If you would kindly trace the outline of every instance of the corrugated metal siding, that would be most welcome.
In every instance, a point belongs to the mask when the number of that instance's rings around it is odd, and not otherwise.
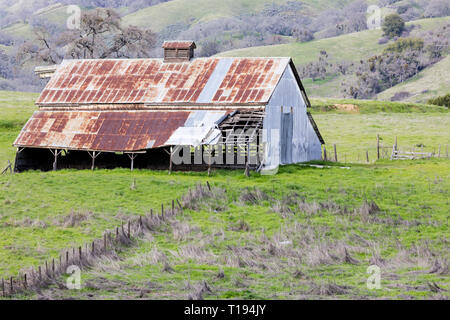
[[[92,104],[115,104],[138,103],[143,104],[180,103],[193,104],[198,103],[199,97],[203,103],[220,104],[238,104],[257,103],[264,104],[268,102],[284,70],[289,63],[290,58],[233,58],[230,66],[226,68],[229,63],[230,58],[201,58],[179,63],[165,63],[160,59],[143,59],[67,60],[63,61],[41,94],[36,103],[42,106]],[[219,85],[215,84],[207,87],[218,65],[220,66],[217,72],[223,79]]]
[[[113,151],[121,151],[130,152],[163,146],[176,129],[184,125],[190,114],[188,111],[176,112],[130,111],[37,111],[27,123],[13,145],[20,147],[31,147],[56,148],[78,150]]]
[[[265,164],[268,168],[272,168],[282,164],[295,163],[321,159],[321,143],[309,120],[306,111],[306,104],[294,76],[289,66],[286,70],[271,98],[266,110],[266,116],[264,120],[264,128],[265,134],[263,138],[267,145],[267,152]],[[288,136],[283,136],[281,128],[281,119],[285,116],[281,113],[290,113],[292,106],[293,130],[292,139]],[[282,154],[281,150],[287,150],[292,153],[291,156]],[[292,144],[288,147],[286,144]]]

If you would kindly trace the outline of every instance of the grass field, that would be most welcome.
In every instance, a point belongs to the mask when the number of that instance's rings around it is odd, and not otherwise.
[[[176,197],[180,197],[198,183],[209,181],[216,189],[213,193],[184,200],[195,205],[184,216],[171,220],[130,247],[99,261],[82,275],[83,289],[78,291],[59,290],[57,285],[37,295],[30,294],[24,298],[189,298],[279,298],[283,299],[316,298],[447,298],[449,293],[428,285],[434,282],[441,288],[449,291],[448,266],[449,159],[428,160],[400,162],[382,161],[372,164],[345,163],[351,169],[341,169],[340,165],[322,169],[295,165],[283,167],[277,176],[262,176],[255,174],[248,180],[241,171],[215,171],[210,178],[204,173],[175,173],[168,175],[166,171],[128,170],[33,172],[0,176],[0,277],[17,274],[21,268],[36,266],[53,257],[57,257],[63,248],[78,245],[101,236],[105,229],[117,226],[129,217],[145,214]],[[348,148],[348,157],[357,155],[360,146],[374,146],[377,132],[389,144],[396,134],[400,145],[422,143],[428,146],[450,143],[449,114],[445,109],[423,105],[389,104],[366,101],[323,100],[312,100],[314,117],[328,145],[336,142],[340,156]],[[22,125],[32,113],[35,94],[0,92],[0,167],[13,157],[14,150],[11,146]],[[382,268],[382,289],[368,291],[366,269],[373,263]],[[340,104],[358,104],[359,113],[331,111],[329,105]]]

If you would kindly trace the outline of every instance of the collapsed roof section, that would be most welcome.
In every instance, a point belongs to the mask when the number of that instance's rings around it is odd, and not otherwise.
[[[216,128],[218,124],[230,111],[131,111],[73,111],[36,111],[23,129],[14,143],[18,147],[48,148],[91,151],[128,152],[138,151],[165,146],[179,144],[196,146],[202,144],[214,143],[220,133]]]

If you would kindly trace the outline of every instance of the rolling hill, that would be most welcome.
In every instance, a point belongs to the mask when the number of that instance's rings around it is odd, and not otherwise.
[[[378,94],[377,99],[382,100],[389,100],[396,94],[403,92],[407,92],[411,95],[407,97],[402,101],[420,102],[424,103],[431,98],[444,95],[450,92],[450,79],[448,74],[450,70],[450,56],[447,56],[446,58],[432,66],[424,70],[414,77],[405,82],[401,83]]]
[[[173,0],[168,2],[145,8],[125,16],[123,21],[127,24],[142,27],[150,27],[153,31],[158,32],[171,25],[181,23],[189,26],[196,23],[214,20],[219,18],[237,16],[260,11],[268,4],[283,4],[288,2],[288,0],[235,0],[231,1],[221,0]],[[337,1],[323,0],[304,0],[305,8],[307,13],[313,14],[325,9],[340,7],[352,1],[348,0],[341,0]]]
[[[250,56],[289,56],[293,58],[294,62],[297,66],[317,60],[321,50],[325,50],[330,56],[330,61],[342,61],[357,62],[362,59],[381,53],[388,44],[379,44],[378,41],[382,35],[382,30],[367,30],[365,31],[342,35],[337,37],[321,39],[302,43],[294,42],[286,44],[246,48],[219,53],[218,56],[230,57],[233,56],[241,57]],[[339,88],[344,76],[337,76],[314,82],[310,79],[304,79],[304,84],[308,93],[314,97],[330,97],[335,98],[341,96]],[[411,37],[418,32],[430,30],[450,22],[450,17],[417,20],[407,23],[408,27],[412,25],[416,26],[411,33]],[[413,100],[416,101],[424,101],[422,100]]]

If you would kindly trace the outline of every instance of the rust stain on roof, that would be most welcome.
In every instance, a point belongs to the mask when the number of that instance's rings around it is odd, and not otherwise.
[[[117,151],[130,152],[163,146],[176,129],[184,125],[190,114],[189,111],[168,112],[164,111],[36,111],[23,129],[14,143],[18,147],[34,147],[98,151]]]
[[[189,61],[176,63],[164,63],[162,59],[126,59],[86,60],[65,60],[58,68],[39,97],[36,103],[41,106],[77,106],[83,104],[183,104],[195,105],[208,82],[214,83],[214,77],[219,76],[224,79],[216,86],[208,86],[207,91],[214,90],[206,95],[211,97],[207,104],[264,104],[268,102],[277,84],[290,60],[289,58],[233,58],[230,67],[212,75],[221,60],[231,58],[200,58]]]

